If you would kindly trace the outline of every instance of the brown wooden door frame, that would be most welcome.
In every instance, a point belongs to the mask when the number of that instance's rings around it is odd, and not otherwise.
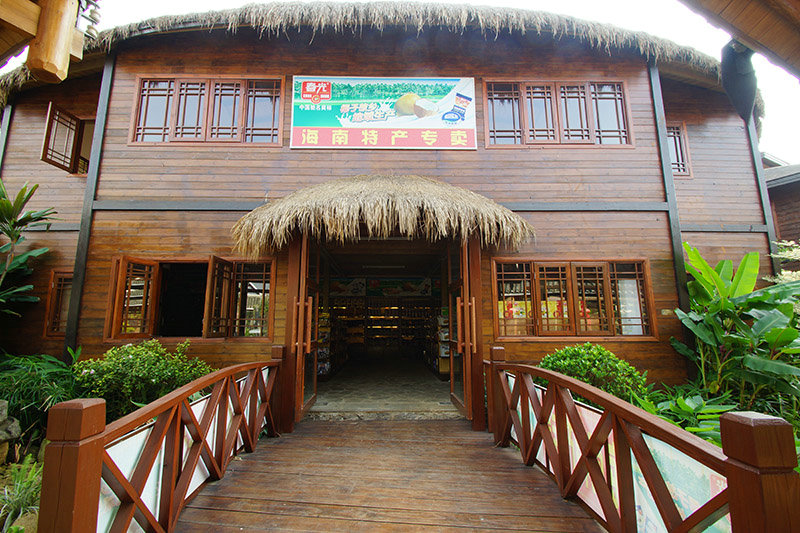
[[[469,240],[467,252],[467,260],[469,267],[469,274],[468,281],[471,306],[471,315],[472,327],[471,332],[473,345],[470,354],[470,397],[472,429],[478,431],[486,430],[486,419],[487,415],[485,401],[484,387],[482,317],[482,281],[481,258],[481,244],[478,238],[474,237]]]

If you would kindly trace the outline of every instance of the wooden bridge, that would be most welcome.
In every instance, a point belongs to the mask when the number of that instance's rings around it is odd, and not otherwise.
[[[300,422],[293,433],[277,437],[271,408],[280,361],[237,365],[214,372],[106,426],[104,400],[72,400],[50,410],[39,526],[39,532],[139,531],[372,530],[419,530],[632,531],[800,532],[800,481],[791,426],[783,420],[755,413],[733,413],[722,416],[722,449],[595,388],[562,375],[536,367],[504,363],[501,348],[485,366],[490,434],[471,431],[465,421]],[[600,408],[574,401],[575,393]]]

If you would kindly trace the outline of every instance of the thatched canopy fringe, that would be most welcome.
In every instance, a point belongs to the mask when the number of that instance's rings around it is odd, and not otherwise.
[[[464,241],[476,235],[484,246],[499,245],[517,248],[534,235],[534,228],[518,215],[487,198],[468,190],[424,177],[411,175],[361,175],[349,178],[338,179],[301,189],[257,208],[240,219],[232,230],[237,251],[248,257],[257,257],[284,246],[300,232],[308,232],[312,238],[340,243],[351,242],[367,237],[387,238],[397,233],[408,238],[424,238],[432,242],[447,238]]]
[[[451,4],[383,1],[379,2],[277,2],[248,5],[240,8],[199,13],[159,17],[103,31],[96,40],[86,39],[85,54],[111,51],[118,43],[137,37],[184,30],[218,30],[235,32],[242,27],[251,27],[261,34],[272,38],[310,28],[312,35],[325,31],[359,34],[366,29],[383,30],[393,27],[419,33],[428,28],[443,28],[454,33],[462,33],[469,30],[479,31],[488,38],[495,38],[501,34],[525,33],[548,34],[555,40],[574,39],[609,55],[619,51],[630,51],[665,64],[676,65],[718,84],[719,61],[692,48],[641,32],[627,30],[613,26],[550,13],[520,9]],[[0,105],[4,105],[10,94],[23,86],[31,78],[26,68],[22,67],[0,78]]]

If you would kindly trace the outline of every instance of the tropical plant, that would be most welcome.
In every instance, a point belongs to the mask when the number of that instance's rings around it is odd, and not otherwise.
[[[102,358],[80,361],[73,365],[80,395],[88,397],[100,397],[106,400],[107,420],[114,420],[210,372],[212,368],[199,359],[185,356],[189,346],[189,341],[179,344],[173,353],[168,352],[157,339],[150,339],[135,345],[129,344],[109,349]]]
[[[737,405],[731,402],[730,393],[716,398],[705,398],[696,388],[690,386],[667,387],[663,390],[653,391],[646,397],[635,397],[641,408],[720,446],[721,442],[719,418],[721,414],[735,409]]]
[[[48,226],[55,211],[51,208],[35,211],[23,211],[37,189],[38,185],[28,186],[27,181],[13,199],[9,196],[4,184],[0,180],[0,233],[9,240],[0,247],[0,254],[4,254],[4,258],[0,262],[0,312],[13,315],[20,316],[18,312],[12,309],[15,304],[23,302],[36,302],[39,298],[26,294],[34,287],[30,284],[24,285],[11,284],[10,282],[17,283],[19,278],[30,274],[32,270],[27,263],[29,259],[40,256],[48,251],[48,248],[39,248],[19,253],[19,249],[26,239],[22,234],[23,230],[41,226]]]
[[[10,413],[19,420],[22,428],[22,439],[26,447],[42,439],[46,429],[48,409],[57,403],[75,398],[77,392],[75,378],[72,369],[71,363],[66,363],[52,356],[44,354],[17,356],[7,355],[0,355],[0,388],[3,392],[4,399],[8,400]],[[74,361],[78,356],[73,352]]]
[[[675,313],[681,321],[695,336],[694,348],[673,338],[672,343],[676,350],[694,362],[698,368],[700,385],[712,395],[732,394],[740,408],[751,409],[759,398],[774,398],[778,395],[785,395],[786,404],[796,411],[800,397],[800,343],[797,317],[794,306],[800,293],[800,281],[779,284],[754,291],[759,274],[759,254],[753,251],[744,256],[735,272],[731,260],[720,261],[713,269],[696,249],[685,243],[684,247],[688,256],[687,271],[694,278],[688,284],[691,310],[687,313],[677,308]]]
[[[32,456],[28,455],[21,463],[10,466],[11,476],[11,484],[3,489],[3,493],[0,496],[0,522],[3,532],[11,531],[12,525],[22,514],[38,511],[41,488],[41,480],[43,465],[35,463]]]
[[[622,360],[602,346],[590,343],[580,345],[568,346],[544,357],[538,366],[547,369],[552,370],[585,382],[629,402],[633,395],[644,396],[647,392],[645,375],[638,372],[632,365]]]

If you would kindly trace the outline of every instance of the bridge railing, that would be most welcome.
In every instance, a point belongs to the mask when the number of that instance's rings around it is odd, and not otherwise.
[[[726,413],[721,417],[722,449],[662,419],[583,382],[535,366],[505,363],[503,348],[493,348],[493,361],[486,361],[489,407],[493,414],[490,425],[499,446],[516,445],[526,465],[537,465],[555,479],[563,497],[576,500],[610,532],[660,531],[679,532],[695,531],[736,532],[800,531],[800,476],[792,469],[798,466],[791,425],[781,419],[757,413]],[[575,394],[602,408],[598,409],[574,399]]]
[[[262,431],[274,436],[275,428],[271,407],[272,394],[282,353],[282,347],[275,346],[272,361],[233,365],[211,373],[109,424],[105,425],[105,401],[101,399],[79,399],[58,404],[49,411],[47,437],[51,442],[45,450],[43,481],[38,528],[39,532],[122,532],[132,530],[163,532],[172,531],[184,506],[207,482],[222,478],[232,459],[241,451],[252,452]]]

